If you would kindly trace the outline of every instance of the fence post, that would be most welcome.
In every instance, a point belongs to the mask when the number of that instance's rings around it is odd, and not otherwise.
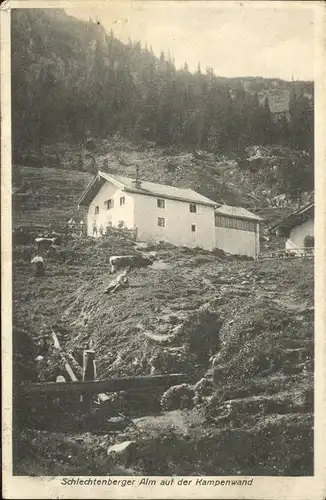
[[[65,406],[67,402],[67,397],[64,395],[59,395],[57,399],[57,404]],[[59,383],[65,383],[66,381],[65,377],[61,375],[60,375],[56,377],[56,382]]]
[[[91,380],[95,380],[95,351],[89,349],[83,351],[83,381]],[[92,394],[84,394],[82,398],[85,409],[89,410],[91,408],[93,396]]]

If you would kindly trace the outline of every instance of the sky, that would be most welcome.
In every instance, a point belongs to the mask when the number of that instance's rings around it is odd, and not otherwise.
[[[92,19],[101,23],[108,32],[112,29],[116,37],[125,43],[130,38],[152,47],[155,54],[159,56],[161,51],[173,55],[177,67],[182,66],[186,60],[191,70],[195,70],[199,61],[203,70],[208,66],[212,67],[216,75],[229,77],[242,76],[259,76],[284,79],[313,80],[314,11],[303,4],[282,2],[264,3],[264,9],[261,2],[246,3],[236,2],[223,3],[216,1],[134,1],[105,2],[95,2],[91,5],[85,2],[82,8],[66,8],[66,13],[82,19]]]

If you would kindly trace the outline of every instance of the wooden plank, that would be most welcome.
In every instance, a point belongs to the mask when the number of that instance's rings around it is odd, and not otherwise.
[[[83,364],[82,377],[83,381],[91,381],[95,379],[95,367],[94,363],[95,357],[95,351],[89,349],[83,351]],[[82,399],[85,408],[91,408],[92,404],[92,394],[88,393],[89,394],[83,394]]]
[[[78,380],[72,369],[70,365],[65,358],[63,354],[61,354],[62,359],[64,363],[65,368],[70,377],[70,379],[74,382],[78,381]],[[61,351],[61,347],[57,336],[55,332],[52,331],[52,338],[54,343],[54,347],[59,350]]]
[[[93,350],[88,349],[83,351],[83,380],[94,380],[95,378],[95,351]]]
[[[77,382],[78,380],[71,367],[68,362],[65,362],[64,365],[66,370],[70,377],[70,378],[73,382]]]
[[[70,365],[76,374],[76,371],[81,378],[82,376],[82,368],[76,360],[72,355],[71,353],[67,353],[67,357],[68,357],[70,361],[69,362]]]
[[[54,333],[56,332],[52,332],[52,337],[54,344],[54,346],[55,348],[60,350],[61,348],[59,341],[56,334]]]
[[[84,381],[68,382],[65,384],[53,382],[39,383],[28,383],[19,385],[19,393],[22,395],[45,394],[47,395],[65,393],[94,394],[109,392],[125,391],[138,389],[165,388],[182,383],[187,382],[190,378],[184,374],[171,374],[167,375],[158,375],[148,376],[130,377],[93,381]]]

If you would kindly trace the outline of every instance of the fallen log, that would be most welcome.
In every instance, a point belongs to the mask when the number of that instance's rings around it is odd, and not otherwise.
[[[66,362],[63,355],[62,357],[64,361],[64,365],[66,370],[70,377],[73,382],[77,382],[78,380],[72,369],[70,365],[67,361]]]
[[[82,379],[82,368],[76,360],[71,353],[67,353],[67,356],[70,361],[72,367],[75,373],[77,373]]]
[[[61,348],[59,341],[56,334],[54,333],[56,332],[52,332],[52,337],[54,344],[54,346],[55,348],[60,350]]]
[[[61,357],[63,361],[64,365],[65,368],[70,377],[70,379],[74,382],[78,381],[78,380],[75,374],[70,365],[63,354],[64,353],[61,353]],[[52,332],[52,338],[54,342],[54,347],[59,350],[61,351],[61,347],[59,341],[55,332]]]

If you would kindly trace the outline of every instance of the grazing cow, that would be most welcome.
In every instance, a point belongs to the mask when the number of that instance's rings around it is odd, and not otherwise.
[[[44,276],[45,274],[45,270],[44,261],[42,257],[38,255],[31,260],[31,264],[34,264],[35,268],[35,275],[38,276]]]
[[[294,251],[292,251],[287,249],[285,252],[285,257],[296,257],[297,255],[298,254]]]
[[[39,237],[35,239],[35,242],[37,246],[37,251],[39,256],[40,255],[45,254],[54,243],[55,243],[56,239],[57,238],[51,238]]]
[[[153,264],[153,260],[150,259],[141,255],[130,255],[126,256],[111,256],[109,260],[110,264],[110,273],[113,274],[119,270],[129,267],[130,269],[135,268],[145,267]]]
[[[54,244],[57,245],[61,245],[63,241],[63,235],[60,233],[53,232],[52,234],[51,232],[50,238],[54,239]]]

